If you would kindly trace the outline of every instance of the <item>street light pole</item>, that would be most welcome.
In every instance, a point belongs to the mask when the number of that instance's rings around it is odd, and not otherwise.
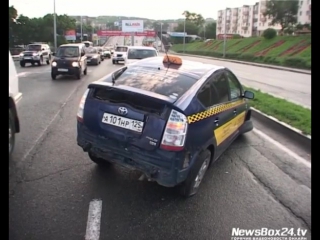
[[[81,31],[81,36],[80,37],[82,43],[83,40],[83,23],[82,14],[81,16],[81,21],[80,25]]]
[[[162,21],[160,24],[161,29],[161,33],[160,37],[161,39],[160,38],[161,41],[160,48],[161,52],[163,49],[162,45],[163,47],[162,36],[162,23],[163,25]]]
[[[54,21],[54,49],[55,49],[54,51],[58,50],[57,49],[57,34],[56,29],[57,31],[56,27],[57,28],[56,24],[57,26],[56,21],[56,11],[55,0],[53,0],[54,4],[54,17],[53,15]]]
[[[223,58],[225,58],[226,52],[226,24],[227,14],[227,10],[225,10],[225,15],[224,30],[224,37],[223,52]]]
[[[183,53],[185,53],[185,40],[186,35],[185,31],[186,33],[185,27],[186,29],[186,16],[184,19],[184,30],[183,43]]]

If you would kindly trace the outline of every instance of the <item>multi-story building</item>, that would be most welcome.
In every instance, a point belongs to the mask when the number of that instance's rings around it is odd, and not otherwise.
[[[311,0],[303,0],[299,1],[298,21],[299,24],[311,24]]]
[[[268,28],[273,28],[277,31],[281,30],[281,26],[279,24],[271,25],[272,19],[269,17],[263,15],[266,10],[266,4],[267,0],[261,0],[254,5],[244,5],[238,8],[227,8],[223,10],[218,11],[218,16],[216,34],[218,36],[222,34],[238,34],[244,37],[259,36]],[[298,22],[302,24],[309,23],[311,22],[311,0],[304,0],[299,2]]]

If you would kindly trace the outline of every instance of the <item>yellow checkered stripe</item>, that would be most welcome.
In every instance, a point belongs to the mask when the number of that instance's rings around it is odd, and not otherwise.
[[[202,112],[199,112],[195,114],[191,115],[187,117],[189,125],[190,124],[203,120],[212,116],[230,109],[235,107],[244,103],[244,100],[240,100],[238,101],[237,101],[225,104],[214,106]]]

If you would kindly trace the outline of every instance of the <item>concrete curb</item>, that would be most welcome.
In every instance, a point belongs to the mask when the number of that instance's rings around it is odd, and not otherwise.
[[[311,151],[311,137],[312,136],[303,134],[301,131],[283,122],[282,122],[275,118],[271,116],[269,116],[256,109],[251,107],[252,113],[252,117],[276,131],[281,134],[294,141],[308,151]]]
[[[216,60],[230,62],[241,64],[248,65],[265,68],[274,69],[279,70],[292,72],[305,74],[310,75],[311,75],[311,71],[307,70],[298,69],[282,67],[275,66],[271,65],[261,64],[249,62],[240,61],[229,59],[217,58],[204,56],[198,55],[188,54],[178,53],[171,51],[172,53],[184,56],[196,57],[214,60]]]

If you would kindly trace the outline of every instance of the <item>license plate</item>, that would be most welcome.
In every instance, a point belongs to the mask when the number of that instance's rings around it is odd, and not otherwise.
[[[68,72],[68,69],[58,68],[58,71],[63,72]]]
[[[24,57],[24,59],[33,59],[30,57]]]
[[[87,60],[87,62],[90,62],[92,60]]]
[[[140,121],[134,120],[128,118],[122,117],[115,115],[107,113],[104,113],[103,116],[102,121],[103,123],[115,126],[122,128],[127,129],[138,132],[142,132],[143,127],[144,123]]]

